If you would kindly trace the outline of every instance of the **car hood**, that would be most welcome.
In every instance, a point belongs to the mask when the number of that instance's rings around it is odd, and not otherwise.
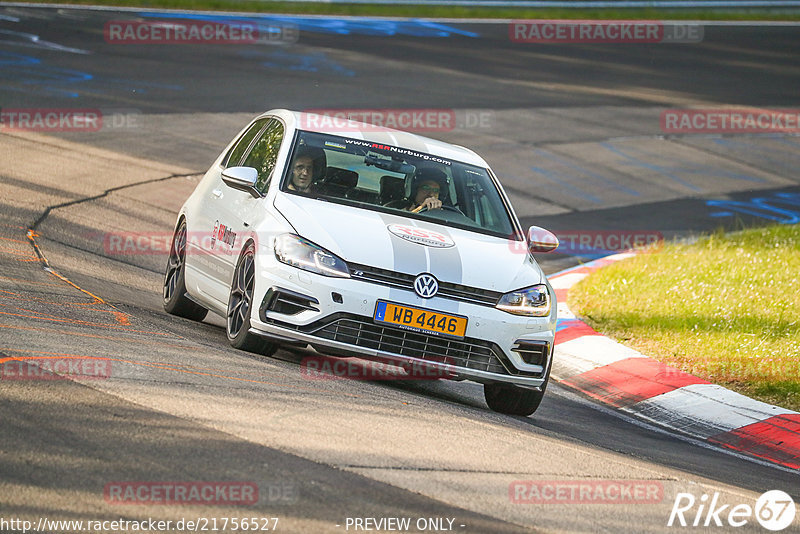
[[[525,243],[486,235],[418,220],[278,192],[274,205],[295,229],[298,234],[337,255],[350,264],[358,264],[415,275],[428,271],[439,280],[474,287],[505,292],[541,283],[545,278],[540,268],[526,251]],[[430,244],[420,244],[419,240]]]

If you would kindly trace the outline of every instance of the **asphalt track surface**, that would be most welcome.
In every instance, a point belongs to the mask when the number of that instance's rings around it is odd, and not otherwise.
[[[754,503],[759,493],[778,488],[800,500],[800,478],[794,473],[704,447],[619,416],[553,383],[535,416],[513,419],[487,410],[479,387],[470,383],[418,382],[311,381],[300,374],[298,362],[304,354],[283,350],[270,359],[227,349],[222,323],[214,317],[199,325],[164,314],[159,303],[163,253],[121,254],[103,245],[108,232],[170,233],[178,207],[224,144],[255,114],[268,108],[419,108],[453,110],[459,122],[454,129],[428,134],[477,149],[500,175],[522,220],[563,231],[659,232],[666,236],[688,236],[720,226],[797,221],[799,141],[794,135],[666,136],[658,129],[661,110],[688,106],[797,108],[799,29],[795,27],[708,26],[702,43],[674,45],[525,45],[510,42],[505,24],[383,22],[380,27],[348,21],[300,23],[300,39],[294,44],[174,46],[113,45],[103,41],[103,23],[146,14],[4,7],[0,12],[0,102],[3,108],[97,108],[121,121],[95,133],[36,134],[2,131],[0,357],[112,358],[113,374],[107,381],[0,381],[0,515],[4,518],[85,519],[277,516],[286,532],[342,532],[349,517],[455,518],[453,530],[465,532],[570,531],[640,532],[665,530],[676,493],[721,494],[724,503]],[[103,498],[104,486],[121,481],[251,481],[260,487],[259,503],[245,507],[194,505],[112,505]],[[663,485],[663,500],[653,504],[515,504],[509,499],[509,485],[518,480],[645,480]],[[575,255],[540,258],[548,273],[577,262]],[[42,269],[43,258],[72,285]],[[38,253],[26,237],[34,226]],[[764,531],[753,521],[741,530]]]

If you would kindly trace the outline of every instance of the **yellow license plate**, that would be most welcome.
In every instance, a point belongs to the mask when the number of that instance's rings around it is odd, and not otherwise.
[[[397,326],[401,328],[417,332],[422,332],[452,337],[462,338],[466,335],[467,317],[448,314],[435,311],[401,305],[379,300],[376,305],[374,317],[376,322]]]

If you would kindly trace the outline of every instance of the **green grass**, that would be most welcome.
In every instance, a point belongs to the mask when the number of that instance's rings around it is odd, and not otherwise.
[[[800,411],[800,225],[780,225],[724,235],[721,231],[691,245],[669,244],[658,251],[645,253],[599,270],[580,282],[569,293],[568,305],[595,329],[653,358],[705,379],[769,403]]]
[[[549,9],[408,5],[302,3],[249,0],[116,0],[110,1],[68,0],[63,2],[51,2],[57,4],[94,5],[187,10],[227,11],[261,13],[291,13],[295,14],[448,18],[533,19],[625,19],[680,20],[800,20],[800,10],[770,9],[654,9],[647,8],[617,9]],[[26,2],[36,3],[41,0],[20,0]]]

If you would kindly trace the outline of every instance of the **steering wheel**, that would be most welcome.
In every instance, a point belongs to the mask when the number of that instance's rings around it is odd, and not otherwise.
[[[381,205],[384,207],[399,209],[401,209],[405,208],[406,204],[406,203],[405,199],[394,199],[396,200],[391,200]]]
[[[453,206],[445,205],[444,204],[437,209],[451,210],[458,213],[464,216],[464,213],[459,209]],[[421,213],[429,211],[428,207],[425,205],[423,205],[411,212],[416,213]]]

